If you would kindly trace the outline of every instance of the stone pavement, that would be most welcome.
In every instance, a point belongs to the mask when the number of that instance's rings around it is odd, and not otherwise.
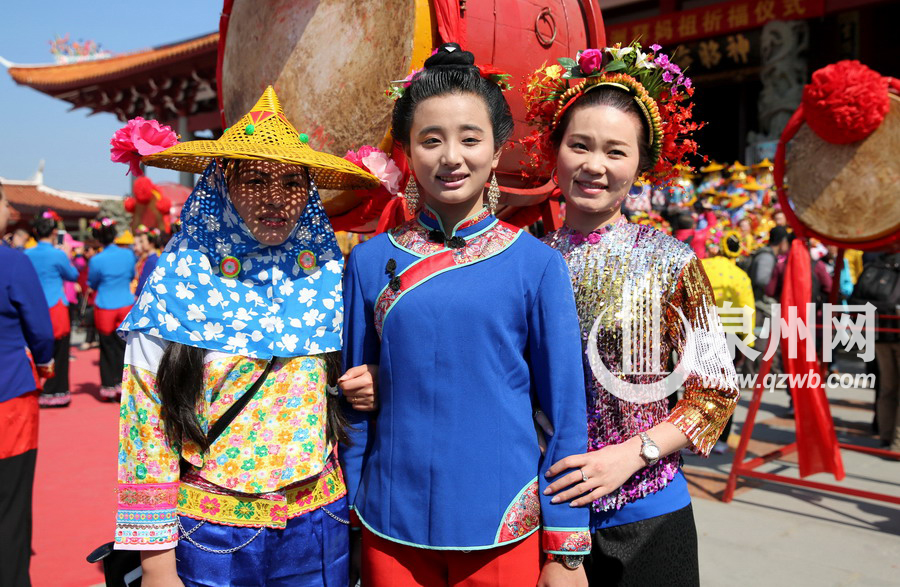
[[[900,505],[891,504],[752,479],[740,479],[734,500],[727,505],[720,500],[734,452],[705,459],[685,454],[685,469],[692,494],[699,537],[701,578],[702,586],[875,586],[900,585]],[[877,439],[871,435],[873,389],[828,389],[837,435],[842,442],[878,447]],[[900,495],[900,462],[844,450],[842,454],[846,476],[842,485],[892,495]],[[764,395],[747,458],[763,454],[794,439],[792,419],[784,417],[789,409],[787,394],[778,390]],[[796,454],[763,466],[761,470],[797,477]],[[752,393],[743,393],[729,445],[736,446]],[[833,475],[817,474],[807,479],[834,484]]]

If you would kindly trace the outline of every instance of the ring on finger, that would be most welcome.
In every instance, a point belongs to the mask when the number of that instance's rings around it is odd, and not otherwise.
[[[585,473],[583,469],[579,469],[579,471],[581,474],[583,482],[587,482],[589,479],[589,478]]]

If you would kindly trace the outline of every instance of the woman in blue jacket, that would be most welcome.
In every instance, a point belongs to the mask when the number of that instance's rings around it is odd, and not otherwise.
[[[58,233],[58,223],[61,219],[55,211],[47,210],[32,221],[34,235],[38,242],[36,246],[25,251],[38,275],[53,327],[54,343],[54,353],[56,376],[47,382],[40,395],[39,402],[42,407],[65,407],[71,402],[69,386],[69,344],[71,328],[68,306],[68,301],[64,292],[63,281],[77,281],[78,271],[71,263],[65,250],[55,246]]]
[[[124,367],[125,343],[116,333],[118,327],[127,315],[134,303],[134,296],[130,287],[135,275],[136,256],[132,250],[114,244],[117,234],[116,223],[112,219],[102,218],[92,224],[93,236],[104,246],[104,250],[90,259],[88,269],[88,285],[97,292],[95,300],[95,325],[98,332],[100,344],[100,353],[101,397],[108,400],[116,400],[121,394],[122,371]]]
[[[32,510],[31,504],[36,458],[38,419],[37,377],[52,377],[54,344],[53,331],[45,298],[37,275],[32,265],[24,254],[0,239],[0,263],[5,270],[0,273],[0,365],[0,436],[0,542],[3,552],[0,568],[0,585],[28,585],[31,550]],[[0,187],[0,237],[5,231],[9,215],[8,203]],[[28,352],[38,364],[37,373],[32,367]]]

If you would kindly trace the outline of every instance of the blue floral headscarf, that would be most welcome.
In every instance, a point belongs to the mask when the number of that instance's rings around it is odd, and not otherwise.
[[[139,295],[137,302],[119,328],[119,333],[142,332],[170,341],[206,349],[259,358],[284,357],[319,354],[340,349],[343,312],[341,285],[343,258],[314,182],[310,179],[306,206],[290,236],[282,245],[266,246],[255,239],[229,199],[223,167],[214,160],[204,172],[184,206],[181,216],[182,230],[169,242]],[[231,279],[223,275],[219,265],[225,257],[235,257],[240,263],[240,273]],[[305,270],[298,262],[298,255],[305,250],[313,253],[316,265]]]

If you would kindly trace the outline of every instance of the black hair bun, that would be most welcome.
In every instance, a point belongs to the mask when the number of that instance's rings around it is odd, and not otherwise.
[[[463,51],[457,43],[445,43],[439,47],[437,51],[425,61],[424,66],[427,69],[438,67],[470,67],[475,65],[475,57],[473,53],[467,51]]]

